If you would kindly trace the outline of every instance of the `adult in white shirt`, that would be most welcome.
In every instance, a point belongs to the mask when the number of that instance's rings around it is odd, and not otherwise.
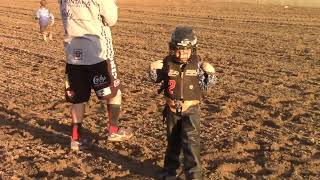
[[[85,139],[81,134],[81,128],[85,110],[85,104],[90,99],[91,89],[93,88],[99,100],[106,102],[108,111],[109,121],[107,129],[109,141],[122,141],[127,140],[132,137],[132,133],[129,129],[119,128],[119,116],[121,108],[121,94],[120,81],[116,64],[114,60],[114,54],[110,27],[116,24],[118,17],[118,8],[114,0],[82,0],[76,1],[64,0],[60,0],[60,11],[63,23],[65,35],[64,39],[66,59],[66,85],[65,90],[66,100],[71,103],[72,130],[71,141],[71,149],[78,150],[85,146]]]

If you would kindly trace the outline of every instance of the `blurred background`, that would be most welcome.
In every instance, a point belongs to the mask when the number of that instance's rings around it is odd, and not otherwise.
[[[320,0],[215,0],[213,1],[220,2],[243,2],[248,3],[265,4],[270,4],[281,5],[298,6],[316,7],[320,7]]]

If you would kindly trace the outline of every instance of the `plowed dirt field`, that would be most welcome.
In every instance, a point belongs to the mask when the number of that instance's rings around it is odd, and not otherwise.
[[[0,0],[0,175],[0,179],[23,179],[36,178],[59,179],[155,179],[158,171],[161,170],[166,143],[165,130],[161,115],[163,100],[157,93],[158,86],[149,82],[147,72],[150,62],[161,59],[167,54],[167,43],[173,29],[179,24],[192,25],[198,36],[199,44],[198,52],[204,60],[213,64],[217,72],[218,82],[202,100],[201,129],[201,157],[205,179],[320,179],[320,10],[316,8],[290,7],[286,9],[280,6],[228,3],[218,3],[207,0],[160,0],[156,2],[127,0],[118,0],[119,10],[119,20],[117,25],[112,28],[116,57],[124,89],[121,124],[134,130],[135,137],[130,142],[112,143],[107,141],[104,127],[107,121],[104,107],[94,96],[88,104],[84,123],[85,135],[95,142],[92,148],[78,153],[69,151],[70,122],[69,105],[64,98],[64,76],[65,60],[63,46],[63,31],[57,1],[49,1],[48,5],[56,17],[56,23],[53,29],[54,39],[48,43],[41,40],[37,23],[33,18],[39,2],[31,0]]]

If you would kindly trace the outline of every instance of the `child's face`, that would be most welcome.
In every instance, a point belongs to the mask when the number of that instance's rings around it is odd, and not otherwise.
[[[188,61],[191,55],[192,51],[192,49],[183,49],[179,50],[176,50],[176,51],[175,55],[178,60],[183,63]]]
[[[47,1],[45,0],[41,0],[40,3],[41,6],[45,7],[47,3]]]

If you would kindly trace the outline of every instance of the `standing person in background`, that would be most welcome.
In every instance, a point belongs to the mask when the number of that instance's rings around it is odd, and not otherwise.
[[[133,135],[129,129],[119,128],[119,116],[121,108],[121,94],[120,81],[116,64],[114,60],[114,52],[112,43],[112,39],[110,27],[116,24],[118,17],[118,7],[113,0],[86,0],[80,1],[60,0],[60,8],[65,34],[64,43],[67,62],[66,65],[66,79],[65,90],[66,100],[72,104],[71,109],[72,124],[71,149],[78,150],[85,146],[85,139],[81,134],[81,128],[85,110],[85,105],[90,98],[91,89],[94,89],[98,99],[107,103],[107,108],[109,119],[107,130],[109,141],[124,141],[130,139]]]
[[[208,63],[201,60],[196,51],[197,43],[197,38],[191,27],[187,26],[178,26],[171,35],[171,39],[169,43],[169,55],[162,60],[154,61],[150,66],[150,76],[152,81],[156,83],[164,82],[160,90],[164,90],[166,104],[163,112],[163,116],[167,126],[167,146],[165,154],[164,167],[164,172],[160,174],[159,179],[168,180],[177,178],[177,170],[180,166],[179,154],[182,150],[183,156],[183,165],[186,179],[191,180],[202,180],[202,173],[200,159],[200,107],[201,91],[206,90],[212,85],[215,79],[215,69]]]
[[[42,34],[43,38],[44,41],[51,40],[52,40],[53,36],[52,38],[51,28],[54,24],[54,16],[47,7],[47,1],[45,0],[41,0],[40,3],[40,7],[36,12],[36,14],[35,19],[39,21],[40,33]]]

